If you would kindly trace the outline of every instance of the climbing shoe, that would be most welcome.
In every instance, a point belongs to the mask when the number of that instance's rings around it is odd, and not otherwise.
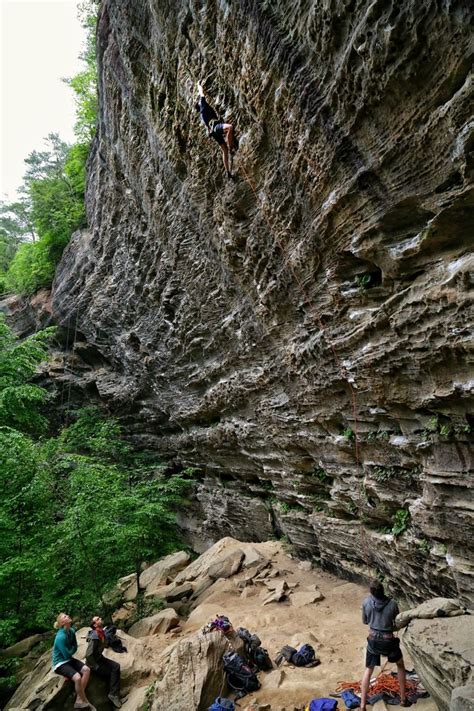
[[[121,708],[122,704],[122,703],[119,697],[113,694],[109,694],[108,697],[109,700],[113,703],[116,708]]]

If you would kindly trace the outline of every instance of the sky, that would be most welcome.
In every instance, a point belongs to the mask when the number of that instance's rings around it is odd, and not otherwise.
[[[25,170],[24,160],[32,150],[44,150],[43,138],[52,132],[59,133],[62,139],[68,142],[73,141],[73,126],[75,121],[73,92],[60,79],[72,76],[82,68],[79,56],[86,35],[77,18],[78,0],[0,0],[1,45],[0,60],[0,165],[0,199],[14,200]]]

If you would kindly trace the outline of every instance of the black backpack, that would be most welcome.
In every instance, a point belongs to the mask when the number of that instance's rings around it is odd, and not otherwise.
[[[249,693],[256,691],[260,688],[260,684],[255,673],[252,670],[236,652],[231,652],[224,654],[223,659],[224,668],[227,678],[227,682],[232,691],[236,694],[236,699],[240,699]]]
[[[109,625],[104,629],[106,645],[114,651],[118,653],[127,653],[127,648],[123,644],[122,640],[118,637],[117,632],[117,627],[114,625]]]
[[[273,669],[273,665],[267,650],[260,646],[253,652],[252,659],[257,668],[262,671],[268,671]]]
[[[250,633],[246,628],[239,627],[236,631],[237,635],[246,642],[247,651],[255,650],[262,645],[259,637],[255,634]]]
[[[255,634],[250,633],[246,628],[239,627],[236,631],[239,637],[245,641],[245,649],[250,663],[259,670],[266,671],[273,669],[273,665],[267,651],[261,647],[261,639]]]

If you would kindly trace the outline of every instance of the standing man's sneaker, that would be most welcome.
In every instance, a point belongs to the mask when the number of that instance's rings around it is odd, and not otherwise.
[[[122,704],[122,703],[119,697],[115,695],[111,694],[108,695],[109,700],[113,703],[116,708],[121,708]]]

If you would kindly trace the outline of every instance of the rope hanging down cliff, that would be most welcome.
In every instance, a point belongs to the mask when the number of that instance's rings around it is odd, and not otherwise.
[[[206,101],[202,84],[198,83],[199,100],[195,107],[201,113],[201,119],[208,129],[208,136],[214,138],[219,144],[223,153],[223,159],[228,177],[232,178],[229,161],[238,146],[233,125],[220,122],[215,111]],[[360,517],[363,511],[364,487],[360,453],[358,426],[358,410],[356,390],[351,381],[346,370],[336,352],[333,342],[327,337],[325,327],[319,315],[315,315],[322,335],[328,344],[332,352],[334,360],[340,372],[342,380],[347,383],[350,392],[354,431],[354,450],[356,465],[356,475],[358,498],[358,512]],[[286,263],[303,298],[303,302],[311,303],[312,300],[291,264]],[[361,521],[359,526],[362,552],[367,565],[369,565],[369,549],[364,528]],[[268,217],[265,210],[266,206],[262,206],[262,214],[270,231],[283,254],[285,253],[284,247]],[[240,168],[258,203],[259,202],[258,191],[242,164]]]

